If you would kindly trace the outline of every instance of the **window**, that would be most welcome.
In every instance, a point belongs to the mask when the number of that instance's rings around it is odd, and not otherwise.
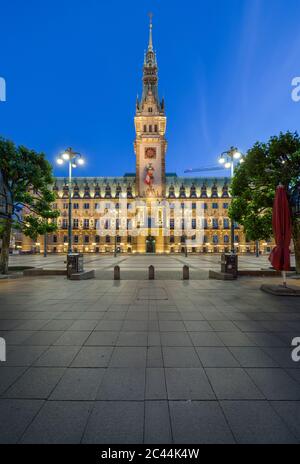
[[[57,203],[53,203],[52,207],[54,210],[57,209]]]
[[[78,229],[79,225],[79,223],[78,219],[73,219],[73,227],[74,229]]]
[[[143,129],[145,133],[146,131],[147,133],[147,126],[145,124]]]
[[[99,219],[95,219],[94,223],[94,227],[95,229],[99,229],[100,225],[100,220]]]
[[[214,229],[218,229],[218,220],[217,218],[213,218],[212,221],[213,230]]]
[[[218,236],[217,235],[213,235],[213,244],[218,244]]]
[[[63,219],[62,223],[62,227],[63,229],[67,229],[68,225],[68,223],[67,219]]]
[[[152,221],[151,217],[148,217],[148,228],[151,228]]]
[[[86,235],[84,237],[84,243],[87,244],[89,243],[89,237],[90,236]]]
[[[107,219],[105,220],[104,229],[108,230],[109,228],[109,220]]]
[[[90,205],[89,203],[84,203],[83,207],[84,207],[85,210],[89,209]]]
[[[207,229],[208,228],[207,219],[206,218],[202,218],[202,227],[203,229]]]
[[[55,235],[53,235],[53,243],[57,243],[57,236]]]
[[[117,235],[116,239],[117,237],[117,243],[120,243],[121,241],[121,236]]]
[[[192,229],[196,229],[196,219],[193,218],[192,221]]]
[[[158,132],[158,127],[156,124],[154,127],[154,131],[157,132]]]
[[[110,242],[110,237],[108,234],[105,238],[105,241],[108,245]]]
[[[74,237],[74,244],[78,244],[79,240],[79,239],[78,235],[74,235],[73,239]]]
[[[84,224],[83,225],[84,229],[89,229],[89,219],[84,219]]]
[[[94,209],[96,210],[100,209],[100,204],[99,203],[95,203],[94,205]]]
[[[172,234],[170,237],[170,243],[174,243],[175,242],[175,238]]]
[[[239,236],[237,235],[235,235],[234,239],[235,243],[239,243]]]
[[[196,203],[192,203],[192,209],[196,209]]]
[[[224,237],[224,244],[228,244],[229,242],[229,237],[230,236],[226,235]]]
[[[208,237],[205,235],[203,240],[204,244],[207,244],[208,242]]]
[[[120,220],[118,219],[116,219],[116,229],[119,230],[120,226]]]
[[[224,229],[229,229],[229,220],[228,218],[224,218],[223,221],[223,225]]]
[[[234,228],[237,229],[239,228],[239,224],[238,223],[234,221]]]
[[[73,208],[74,210],[78,210],[79,208],[79,203],[73,203]]]
[[[132,240],[130,239],[132,238],[129,234],[127,237],[127,243],[131,244]]]
[[[100,236],[98,235],[95,236],[95,241],[96,243],[100,243]]]
[[[149,125],[149,132],[152,132],[152,125]]]
[[[132,220],[131,219],[127,219],[127,230],[131,230],[132,228]]]
[[[214,209],[218,209],[218,203],[214,202],[212,204],[212,208]]]
[[[63,203],[63,209],[68,209],[68,203]]]
[[[64,234],[63,241],[64,243],[68,243],[68,237],[65,235]]]
[[[203,209],[207,210],[208,208],[208,207],[207,203],[203,203]]]
[[[171,218],[170,221],[170,229],[173,230],[174,230],[174,218]]]
[[[223,203],[223,209],[228,209],[229,207],[229,203]]]
[[[153,111],[152,107],[149,107],[148,110],[149,113],[152,113]]]

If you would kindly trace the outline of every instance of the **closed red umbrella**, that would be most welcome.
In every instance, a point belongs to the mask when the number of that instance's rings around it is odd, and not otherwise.
[[[269,257],[270,262],[275,269],[283,272],[283,285],[286,286],[286,271],[290,271],[290,252],[289,248],[291,240],[291,235],[292,231],[290,210],[287,195],[284,186],[280,185],[277,187],[273,207],[273,216],[272,220],[274,237],[275,237],[276,246],[272,251]]]

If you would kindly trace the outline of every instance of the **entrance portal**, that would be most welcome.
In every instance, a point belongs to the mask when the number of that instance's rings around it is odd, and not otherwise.
[[[155,253],[155,241],[154,237],[150,236],[149,235],[146,239],[146,252],[149,253]]]

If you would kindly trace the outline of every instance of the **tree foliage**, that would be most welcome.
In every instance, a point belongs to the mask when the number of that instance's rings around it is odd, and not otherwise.
[[[34,239],[39,235],[55,231],[56,227],[54,219],[59,215],[58,211],[52,210],[51,205],[56,198],[49,186],[53,183],[51,165],[46,159],[44,153],[38,153],[23,146],[17,146],[11,141],[0,137],[0,197],[1,201],[0,230],[0,238],[2,239],[1,262],[1,269],[2,273],[7,272],[8,251],[11,229],[15,228],[21,231],[26,235]]]
[[[299,183],[300,177],[300,139],[298,134],[289,132],[284,133],[280,132],[279,136],[272,136],[267,143],[256,142],[253,147],[249,149],[243,163],[238,166],[235,171],[231,186],[231,192],[233,199],[229,211],[230,217],[237,221],[244,227],[246,235],[249,240],[269,240],[272,236],[272,209],[276,188],[280,183],[285,186],[290,200],[294,188]],[[298,236],[299,220],[293,216],[293,232],[294,244]]]

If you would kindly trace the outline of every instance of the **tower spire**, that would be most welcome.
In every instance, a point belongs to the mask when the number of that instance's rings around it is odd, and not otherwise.
[[[152,34],[152,19],[153,15],[152,12],[149,12],[149,17],[150,21],[149,26],[149,38],[148,51],[153,51],[153,47]]]

